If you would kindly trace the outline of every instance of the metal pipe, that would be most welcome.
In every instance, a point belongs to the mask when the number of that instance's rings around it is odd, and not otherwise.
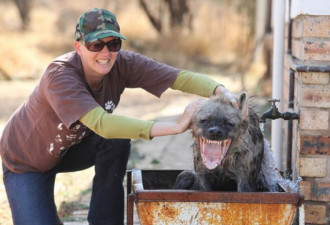
[[[296,71],[301,72],[330,72],[330,66],[328,65],[296,65]]]
[[[292,25],[291,10],[291,0],[289,0],[288,5],[288,14],[289,14],[288,18],[289,22],[288,27],[288,49],[287,53],[290,55],[292,54]]]
[[[282,99],[282,92],[283,78],[282,76],[283,72],[283,68],[284,44],[285,6],[285,0],[273,0],[274,18],[274,38],[273,65],[272,72],[273,76],[272,83],[272,99]],[[272,123],[271,133],[272,143],[272,149],[273,147],[275,161],[277,168],[282,171],[283,166],[281,162],[282,162],[282,139],[281,120],[273,120]],[[282,108],[280,104],[279,109],[282,112]]]
[[[289,119],[288,123],[287,138],[287,146],[286,151],[287,149],[286,165],[286,169],[284,174],[285,178],[292,180],[292,147],[293,127],[293,121]],[[291,68],[290,71],[289,76],[289,90],[288,107],[289,111],[293,111],[294,105],[293,100],[294,102],[294,72]],[[289,21],[288,30],[288,50],[287,52],[290,56],[292,53],[292,28],[291,7],[291,0],[289,0],[288,7],[288,12],[289,16],[288,17]]]
[[[286,178],[291,180],[292,178],[292,148],[293,128],[293,121],[291,120],[288,121],[287,146],[287,151],[285,177]],[[293,111],[294,105],[294,77],[295,73],[294,70],[290,69],[290,73],[289,90],[289,94],[288,105],[289,111]]]

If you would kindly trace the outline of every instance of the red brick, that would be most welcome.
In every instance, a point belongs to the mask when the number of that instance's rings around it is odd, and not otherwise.
[[[327,159],[322,157],[316,158],[301,158],[300,156],[299,161],[299,172],[300,176],[305,177],[326,177],[327,175]]]
[[[304,200],[307,201],[314,201],[329,202],[330,200],[330,183],[328,182],[318,182],[311,180],[306,180],[308,181],[303,181],[299,182],[299,185],[300,195],[304,196]]]
[[[321,61],[330,61],[330,41],[321,39],[311,38],[307,38],[309,39],[299,40],[293,40],[292,43],[292,55],[302,60]]]
[[[303,16],[299,16],[293,20],[292,33],[292,38],[311,37],[326,38],[330,37],[329,28],[330,20],[330,16],[328,15],[317,16],[305,15],[301,15]]]
[[[313,72],[305,72],[301,73],[301,81],[305,84],[319,84],[321,85],[330,83],[329,82],[329,73]]]
[[[298,193],[304,196],[304,200],[306,201],[311,200],[311,194],[312,182],[310,181],[300,181],[299,183],[299,187],[300,193]]]
[[[303,55],[302,40],[292,40],[292,55],[299,59],[303,59]]]
[[[313,181],[315,182],[311,182],[310,196],[310,200],[315,201],[320,201],[329,202],[330,200],[330,183],[328,182],[319,182]]]
[[[330,37],[329,29],[330,23],[330,17],[329,15],[327,16],[304,16],[303,21],[302,28],[303,26],[303,36],[306,37],[313,37],[322,38],[320,37],[326,38]]]
[[[292,38],[301,38],[303,35],[303,16],[300,16],[298,17],[293,20],[292,27]]]
[[[313,182],[311,188],[312,200],[316,201],[320,201],[329,202],[330,200],[330,182]]]
[[[304,55],[304,59],[309,60],[325,61],[329,61],[330,59],[330,43],[329,41],[321,40],[307,40],[303,42]]]
[[[305,108],[301,107],[300,115],[300,119],[299,124],[300,122],[300,128],[303,130],[321,130],[325,131],[329,129],[329,112],[327,111],[316,108],[310,109],[312,108]],[[301,102],[300,100],[301,104],[304,104]]]
[[[300,139],[300,148],[301,146],[300,154],[307,155],[330,155],[330,136],[323,136],[320,135],[316,136],[301,136]]]
[[[325,224],[326,222],[326,206],[324,205],[310,205],[306,204],[305,207],[305,221],[306,223],[321,224]]]
[[[329,86],[324,85],[317,87],[312,87],[308,86],[303,86],[301,90],[300,103],[302,106],[313,107],[317,107],[330,108],[330,91]]]

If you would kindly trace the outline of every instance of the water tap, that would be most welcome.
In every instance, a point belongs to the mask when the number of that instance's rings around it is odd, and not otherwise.
[[[271,108],[264,112],[259,121],[261,123],[265,123],[267,118],[270,119],[274,120],[280,118],[287,120],[299,119],[299,114],[294,112],[285,112],[283,113],[279,112],[279,111],[276,105],[276,102],[280,102],[280,100],[278,99],[271,99],[267,100],[271,103]]]

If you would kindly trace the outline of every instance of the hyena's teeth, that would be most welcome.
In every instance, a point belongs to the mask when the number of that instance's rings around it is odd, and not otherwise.
[[[212,144],[216,144],[220,145],[221,143],[221,141],[217,141],[207,140],[207,143]]]
[[[222,141],[218,141],[210,140],[207,139],[202,137],[203,143],[206,144],[204,143],[212,144],[216,144],[221,146],[222,145]]]
[[[230,141],[230,139],[228,139],[220,141],[213,140],[209,140],[203,137],[201,137],[201,138],[203,142],[203,144],[215,144],[220,146],[221,147],[226,147],[227,145]]]

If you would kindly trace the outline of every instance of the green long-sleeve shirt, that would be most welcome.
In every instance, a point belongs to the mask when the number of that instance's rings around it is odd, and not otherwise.
[[[108,113],[101,106],[95,108],[84,115],[80,120],[82,123],[97,134],[105,138],[118,138],[141,139],[151,140],[150,133],[151,128],[153,125],[154,121],[148,121],[130,118],[125,116],[121,116]],[[204,75],[199,74],[188,71],[180,71],[175,81],[170,87],[175,90],[179,90],[186,93],[196,94],[204,97],[208,97],[213,95],[215,89],[219,84],[213,80]]]

